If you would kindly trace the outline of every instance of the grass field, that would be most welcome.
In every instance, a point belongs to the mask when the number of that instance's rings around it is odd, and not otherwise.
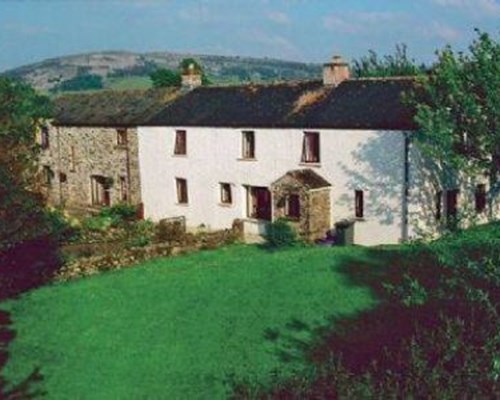
[[[106,88],[110,89],[119,90],[144,89],[152,88],[152,82],[148,76],[130,76],[132,77],[114,78],[106,78]]]
[[[11,314],[15,336],[9,347],[9,358],[3,373],[8,381],[16,383],[26,378],[38,366],[44,378],[40,385],[50,399],[136,399],[140,398],[171,399],[216,399],[226,397],[228,388],[226,380],[229,376],[265,382],[273,370],[285,375],[304,367],[302,356],[290,357],[290,353],[281,348],[279,337],[300,343],[314,327],[322,325],[333,316],[353,316],[376,305],[377,301],[369,288],[351,285],[342,272],[342,260],[347,257],[368,261],[368,251],[362,248],[297,248],[271,253],[253,246],[240,245],[174,258],[152,260],[139,267],[109,273],[68,283],[42,288],[0,306]]]

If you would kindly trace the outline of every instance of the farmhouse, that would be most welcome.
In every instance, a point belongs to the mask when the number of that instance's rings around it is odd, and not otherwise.
[[[368,245],[403,241],[416,234],[418,229],[436,229],[441,222],[455,217],[461,204],[472,199],[479,214],[484,212],[486,207],[484,182],[471,182],[464,196],[455,182],[446,187],[436,187],[411,145],[411,134],[416,128],[412,119],[412,110],[404,104],[402,96],[415,85],[409,78],[350,79],[348,65],[335,56],[324,68],[323,80],[265,85],[248,85],[224,87],[196,87],[201,80],[185,77],[192,90],[135,92],[130,94],[105,92],[94,95],[74,96],[60,99],[56,118],[45,132],[47,148],[43,159],[50,200],[56,204],[82,208],[126,202],[142,205],[144,217],[157,221],[169,217],[185,216],[188,227],[229,228],[235,220],[241,220],[246,233],[264,234],[268,221],[286,217],[306,240],[322,238],[337,222],[347,220],[354,229],[354,243]]]

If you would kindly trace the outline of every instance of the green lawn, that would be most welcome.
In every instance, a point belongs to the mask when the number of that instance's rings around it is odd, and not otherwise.
[[[106,81],[106,87],[110,89],[119,90],[142,89],[147,89],[152,87],[152,82],[149,77],[145,76],[130,76],[132,77],[112,78],[108,78]]]
[[[27,377],[36,367],[40,367],[44,378],[41,384],[49,399],[136,399],[140,398],[169,399],[216,399],[226,397],[228,385],[224,382],[228,375],[265,382],[271,372],[277,370],[285,375],[304,366],[301,357],[281,357],[277,336],[288,335],[290,340],[307,340],[310,329],[323,324],[332,316],[348,316],[376,306],[377,301],[369,288],[351,285],[341,270],[345,258],[369,261],[369,252],[362,248],[299,248],[271,253],[253,246],[238,245],[169,259],[156,259],[137,267],[36,290],[17,300],[4,303],[0,308],[11,312],[15,337],[9,348],[9,360],[3,372],[8,380],[15,383]]]

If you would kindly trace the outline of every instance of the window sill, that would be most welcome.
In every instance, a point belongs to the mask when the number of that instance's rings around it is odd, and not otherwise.
[[[301,162],[300,161],[299,166],[303,166],[319,168],[321,167],[321,163],[309,162]]]
[[[187,154],[172,154],[172,157],[179,158],[187,158]]]
[[[354,220],[356,222],[365,222],[366,220],[366,218],[364,217],[355,217]]]
[[[237,161],[248,161],[252,162],[253,161],[257,161],[257,159],[255,158],[238,158]]]
[[[233,203],[223,203],[219,202],[218,205],[221,207],[227,208],[231,208],[233,205]]]
[[[120,150],[124,150],[128,149],[128,145],[124,144],[118,144],[114,146],[114,149]]]
[[[180,203],[178,202],[174,204],[178,205],[176,206],[188,207],[189,205],[189,203]]]

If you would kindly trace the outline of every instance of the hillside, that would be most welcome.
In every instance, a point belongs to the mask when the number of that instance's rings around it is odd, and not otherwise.
[[[101,76],[105,87],[123,89],[143,87],[150,85],[148,77],[151,72],[158,68],[176,69],[183,58],[192,57],[198,60],[205,69],[211,81],[218,84],[254,81],[295,80],[317,78],[320,74],[320,64],[309,64],[264,58],[255,58],[207,55],[185,54],[165,52],[138,53],[119,51],[107,51],[67,56],[49,59],[33,64],[23,66],[3,72],[4,75],[24,79],[38,89],[43,90],[49,90],[60,83],[82,75],[94,74]]]

